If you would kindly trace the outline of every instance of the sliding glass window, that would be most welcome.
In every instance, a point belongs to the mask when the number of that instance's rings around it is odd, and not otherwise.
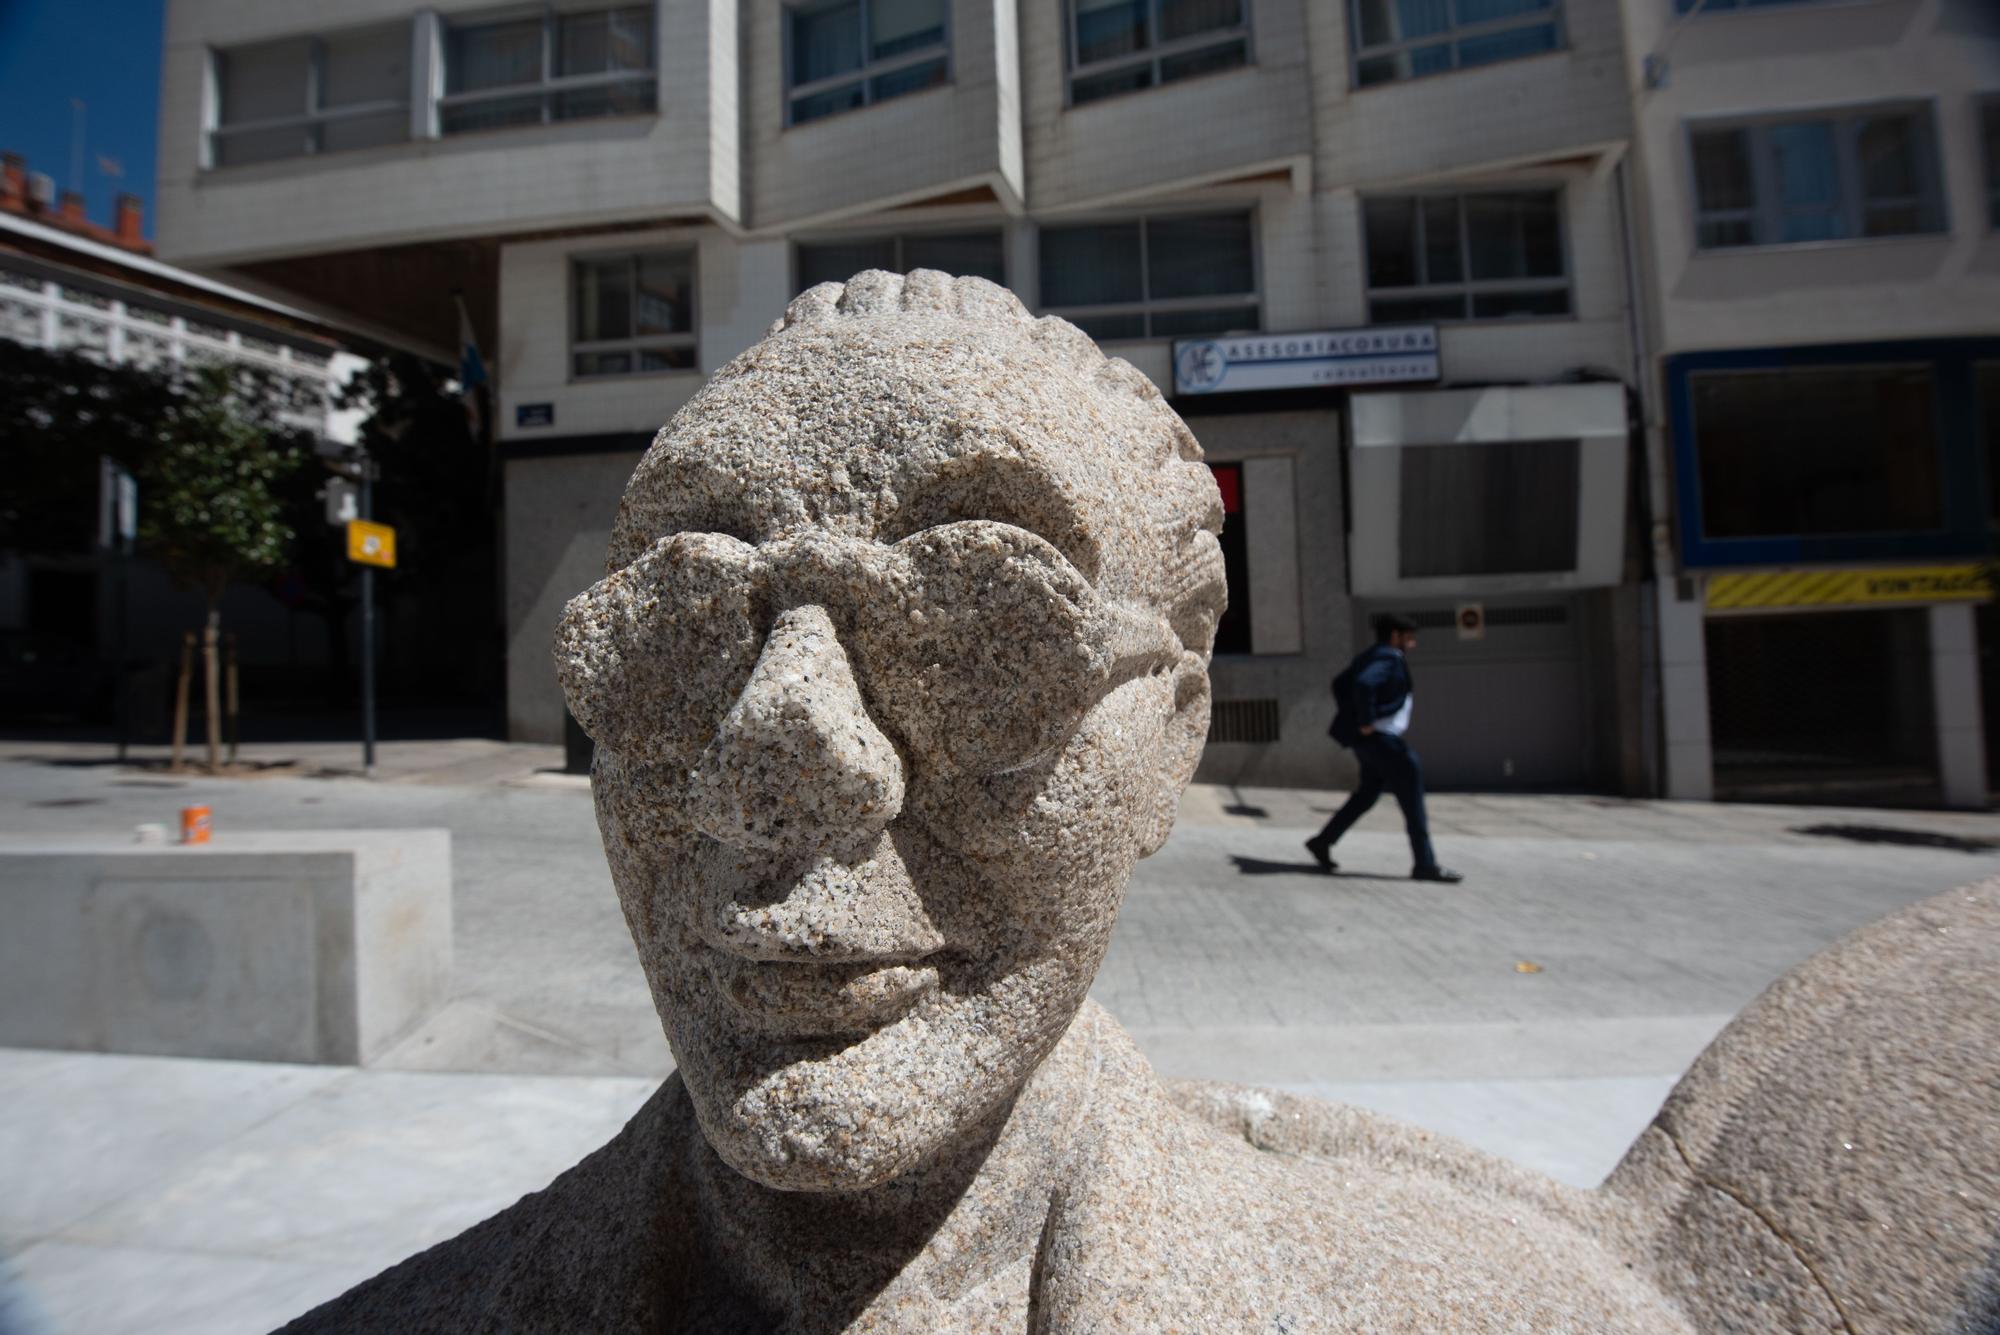
[[[1064,317],[1099,341],[1162,339],[1194,334],[1257,330],[1261,322],[1253,231],[1253,215],[1246,213],[1155,217],[1140,220],[1043,228],[1040,233],[1040,298],[1045,311]]]
[[[1922,105],[1877,107],[1837,114],[1762,119],[1739,125],[1698,124],[1690,128],[1688,139],[1696,204],[1696,246],[1707,249],[1937,233],[1945,229],[1941,182],[1930,109]]]
[[[787,121],[801,124],[945,84],[950,74],[946,0],[819,0],[786,8]]]
[[[586,378],[693,369],[697,366],[694,249],[578,258],[572,264],[572,376]]]
[[[1249,64],[1250,50],[1247,0],[1069,0],[1070,101],[1074,106]]]
[[[1363,200],[1367,283],[1372,323],[1485,320],[1569,315],[1573,309],[1566,263],[1559,191],[1431,196],[1373,197]]]
[[[218,50],[213,57],[218,116],[210,132],[210,160],[214,166],[232,166],[406,141],[410,131],[410,30],[407,24],[393,24]]]
[[[651,4],[590,10],[554,9],[510,11],[504,16],[448,20],[445,29],[445,94],[439,101],[439,125],[444,134],[654,112],[658,103],[654,54],[654,12]]]

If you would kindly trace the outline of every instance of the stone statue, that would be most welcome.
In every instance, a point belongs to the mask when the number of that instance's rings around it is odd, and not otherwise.
[[[1994,1083],[2000,894],[1990,885],[1938,899],[1855,938],[1780,984],[1719,1040],[1604,1189],[1570,1190],[1435,1136],[1356,1111],[1255,1090],[1163,1084],[1087,992],[1134,864],[1163,843],[1207,731],[1209,643],[1224,600],[1219,497],[1192,436],[1142,374],[988,282],[922,271],[817,286],[688,404],[641,461],[621,504],[604,580],[570,604],[555,651],[572,712],[599,745],[593,787],[610,867],[679,1068],[617,1138],[539,1193],[300,1319],[297,1330],[1000,1331],[1609,1331],[1992,1330],[2000,1120]]]

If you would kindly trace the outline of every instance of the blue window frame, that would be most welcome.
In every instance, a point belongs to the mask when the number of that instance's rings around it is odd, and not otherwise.
[[[1666,377],[1676,474],[1676,509],[1682,561],[1691,568],[1984,555],[1992,544],[1988,498],[1995,492],[1981,429],[1981,366],[2000,362],[2000,338],[1913,341],[1691,353],[1667,358]]]

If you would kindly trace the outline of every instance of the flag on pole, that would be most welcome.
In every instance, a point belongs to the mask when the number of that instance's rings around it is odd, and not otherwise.
[[[481,434],[481,416],[478,390],[487,383],[487,376],[477,344],[471,320],[461,292],[454,292],[454,298],[458,309],[461,358],[459,369],[460,390],[472,434],[477,439]]]

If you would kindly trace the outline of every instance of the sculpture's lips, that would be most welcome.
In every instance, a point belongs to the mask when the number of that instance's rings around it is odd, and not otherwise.
[[[721,994],[758,1027],[774,1033],[799,1036],[846,1034],[876,1029],[900,1017],[938,987],[938,968],[919,962],[887,961],[800,962],[747,959],[724,951],[707,951],[707,969]]]

